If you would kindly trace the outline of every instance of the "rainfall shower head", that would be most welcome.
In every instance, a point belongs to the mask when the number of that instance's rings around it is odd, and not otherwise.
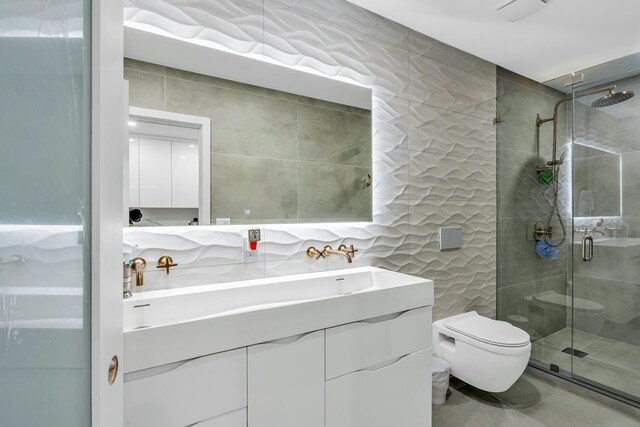
[[[629,91],[615,92],[614,90],[610,90],[608,94],[592,102],[591,107],[596,108],[601,108],[611,106],[628,100],[635,95],[633,91]]]

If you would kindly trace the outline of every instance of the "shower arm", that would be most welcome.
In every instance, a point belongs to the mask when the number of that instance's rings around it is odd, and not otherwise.
[[[599,88],[564,98],[557,101],[555,105],[553,117],[545,119],[541,119],[538,114],[536,125],[539,127],[546,122],[553,121],[553,139],[552,160],[546,163],[547,165],[553,167],[557,166],[562,162],[558,162],[557,157],[557,135],[558,113],[558,109],[561,104],[567,101],[607,91],[611,92],[616,89],[616,85],[612,85]]]

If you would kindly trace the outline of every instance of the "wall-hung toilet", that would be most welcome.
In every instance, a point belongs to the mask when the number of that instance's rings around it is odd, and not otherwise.
[[[526,332],[506,322],[490,319],[479,315],[474,311],[439,320],[433,323],[433,347],[434,355],[449,362],[452,375],[480,389],[492,392],[503,392],[513,385],[522,374],[527,365],[530,356],[531,348],[530,337]]]

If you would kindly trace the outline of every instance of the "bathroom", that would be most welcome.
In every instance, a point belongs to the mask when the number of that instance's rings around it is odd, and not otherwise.
[[[505,426],[640,425],[640,283],[636,272],[640,234],[635,193],[640,183],[636,165],[640,129],[640,35],[634,22],[640,6],[631,0],[612,6],[584,0],[529,0],[451,3],[443,0],[383,2],[360,0],[253,0],[141,1],[69,0],[35,3],[11,0],[0,7],[2,137],[0,228],[0,281],[2,336],[0,343],[0,427],[55,426]],[[437,383],[450,370],[444,403],[432,403]],[[437,373],[435,357],[445,360],[449,367]],[[617,18],[601,32],[603,15]]]

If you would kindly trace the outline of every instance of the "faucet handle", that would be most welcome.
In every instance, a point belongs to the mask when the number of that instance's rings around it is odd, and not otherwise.
[[[320,257],[325,258],[324,251],[320,251],[315,248],[316,247],[310,246],[306,251],[307,256],[311,257],[315,257],[316,260],[320,258]]]
[[[354,248],[353,244],[352,246],[351,244],[349,248],[345,245],[343,244],[339,246],[338,250],[340,251],[349,254],[353,259],[355,256],[355,252],[358,252],[358,250]]]
[[[167,275],[169,274],[170,270],[171,267],[175,267],[179,264],[173,262],[173,259],[169,256],[164,255],[160,257],[157,264],[157,268],[165,268],[166,270]]]
[[[331,246],[330,245],[326,245],[323,249],[322,253],[323,257],[330,255],[331,251],[333,250]]]

